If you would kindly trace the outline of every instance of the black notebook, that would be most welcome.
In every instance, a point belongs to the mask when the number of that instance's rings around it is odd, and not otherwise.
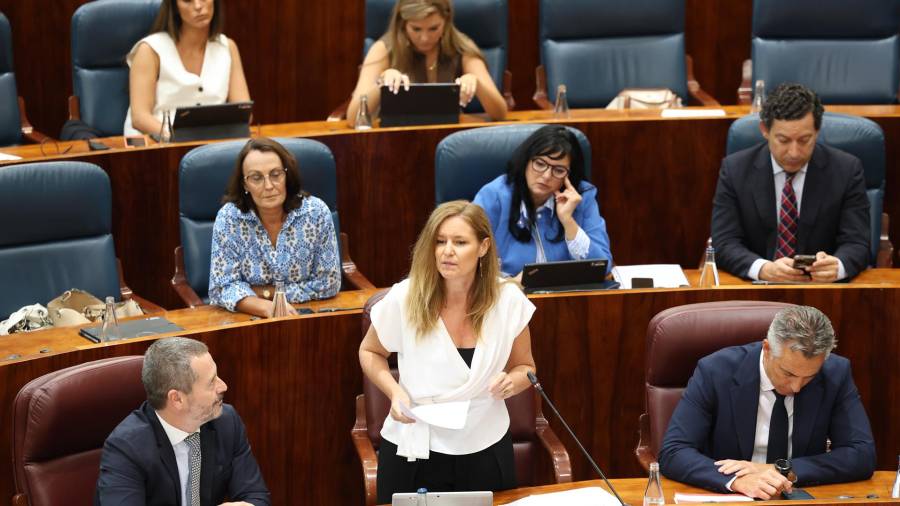
[[[614,281],[605,279],[608,261],[604,259],[595,259],[591,260],[577,260],[550,262],[525,265],[523,269],[522,283],[525,293],[549,293],[573,291],[588,291],[618,288],[619,283]]]
[[[176,142],[237,138],[245,138],[250,136],[249,126],[253,105],[253,101],[208,105],[201,105],[189,107],[179,107],[175,112],[172,125],[172,140]]]
[[[408,91],[402,88],[397,94],[390,92],[386,86],[382,86],[381,91],[380,127],[459,123],[460,108],[459,103],[459,85],[450,83],[418,83],[410,85]]]
[[[120,339],[134,338],[184,330],[182,327],[178,326],[164,318],[160,317],[152,317],[144,319],[124,322],[119,324]],[[100,343],[99,336],[102,324],[94,327],[84,328],[80,330],[79,334],[89,340],[95,343]]]

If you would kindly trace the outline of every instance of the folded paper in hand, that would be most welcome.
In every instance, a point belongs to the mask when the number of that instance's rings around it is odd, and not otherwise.
[[[465,425],[470,404],[470,400],[460,401],[418,405],[410,409],[403,409],[404,414],[409,417],[436,427],[457,430],[462,429]]]

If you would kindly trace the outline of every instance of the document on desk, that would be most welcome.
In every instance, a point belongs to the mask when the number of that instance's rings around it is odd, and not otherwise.
[[[430,425],[448,429],[461,430],[465,425],[471,400],[459,401],[417,405],[410,409],[403,407],[403,414],[411,418],[422,421]]]
[[[9,161],[20,160],[23,159],[19,156],[14,155],[1,152],[0,153],[0,161]]]
[[[723,117],[727,115],[723,109],[691,109],[674,108],[670,109],[663,109],[661,112],[661,118],[686,118],[709,117]]]
[[[753,502],[752,498],[739,494],[692,494],[676,492],[674,496],[675,504],[711,503]]]
[[[624,266],[618,265],[612,269],[612,273],[615,280],[620,283],[620,289],[628,289],[632,288],[632,278],[649,278],[653,279],[653,288],[673,288],[690,286],[688,281],[681,267],[676,264],[647,264],[643,265]]]
[[[603,489],[599,487],[588,487],[544,494],[532,495],[507,504],[507,506],[556,506],[560,505],[573,506],[618,506],[620,503],[614,496]]]

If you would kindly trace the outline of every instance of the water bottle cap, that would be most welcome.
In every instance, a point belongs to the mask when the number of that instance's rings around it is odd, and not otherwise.
[[[418,494],[425,494],[429,491],[426,490],[428,489],[423,487],[424,488],[419,488],[417,491]]]

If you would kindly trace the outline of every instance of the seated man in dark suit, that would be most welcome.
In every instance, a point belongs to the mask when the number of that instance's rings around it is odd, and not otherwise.
[[[791,492],[793,485],[813,485],[867,479],[872,475],[876,462],[874,443],[869,422],[851,374],[848,359],[830,353],[835,345],[834,331],[828,318],[816,308],[795,305],[777,313],[763,342],[723,349],[700,360],[670,421],[659,456],[661,473],[672,479],[718,492],[735,492],[766,500],[781,492]],[[825,449],[830,438],[830,453]]]
[[[176,337],[156,341],[145,353],[141,379],[147,392],[147,400],[116,427],[105,442],[101,458],[95,505],[130,505],[134,504],[196,506],[219,505],[226,499],[239,502],[229,504],[270,505],[270,496],[248,442],[242,421],[232,406],[222,403],[226,385],[218,376],[216,366],[205,344],[191,339]]]
[[[723,160],[713,204],[711,231],[717,262],[721,268],[737,276],[768,281],[801,282],[805,281],[830,282],[853,277],[869,264],[870,227],[869,210],[862,165],[858,158],[815,141],[822,122],[823,107],[814,91],[797,84],[781,84],[771,92],[760,113],[760,128],[767,142],[732,154]],[[815,255],[815,262],[807,268],[794,268],[794,255]]]

